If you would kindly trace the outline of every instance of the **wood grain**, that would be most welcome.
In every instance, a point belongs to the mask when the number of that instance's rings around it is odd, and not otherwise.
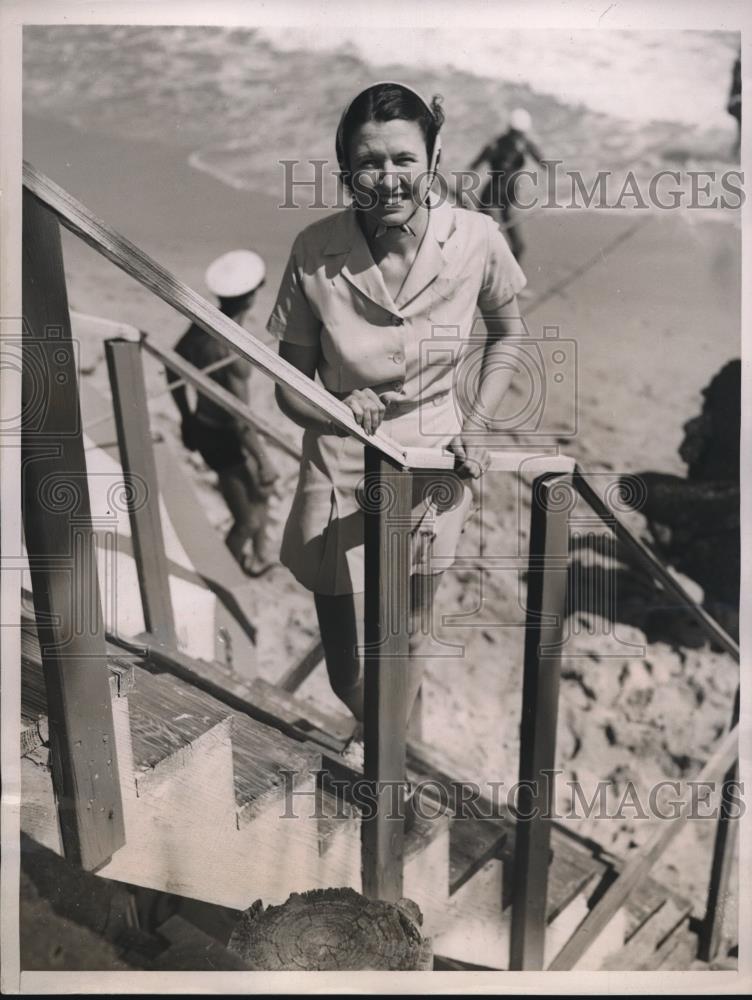
[[[689,793],[676,803],[682,808],[678,818],[659,822],[653,834],[644,845],[634,852],[621,871],[618,877],[591,910],[586,919],[549,966],[550,970],[569,970],[620,908],[637,885],[645,878],[656,861],[684,827],[688,820],[689,808]],[[738,752],[738,733],[736,725],[722,740],[710,759],[694,780],[700,782],[719,779],[736,759]]]
[[[417,906],[408,899],[392,903],[371,900],[348,888],[337,888],[292,895],[282,906],[264,909],[260,899],[246,911],[232,935],[228,947],[257,971],[352,971],[359,970],[392,971],[429,970],[433,959],[430,941],[423,938],[419,929],[422,917]]]
[[[363,886],[366,896],[394,902],[403,896],[404,846],[404,806],[407,679],[409,644],[409,574],[412,480],[410,473],[398,470],[373,447],[365,452],[365,596],[364,717],[365,780],[369,783],[375,805],[372,816],[364,816],[362,824]]]
[[[254,427],[282,450],[293,458],[300,459],[302,450],[292,442],[268,421],[255,412],[215,380],[204,374],[195,366],[191,364],[174,351],[161,348],[145,337],[140,343],[143,349],[164,363],[166,367],[179,375],[187,383],[198,389],[202,395],[210,399],[227,412]]]
[[[124,844],[124,829],[100,594],[77,387],[76,362],[72,342],[59,226],[53,215],[32,194],[23,193],[23,288],[24,342],[22,436],[22,498],[25,536],[44,671],[50,740],[63,843],[67,856],[88,870],[101,864]]]
[[[553,787],[549,778],[555,767],[561,648],[566,605],[569,511],[566,495],[571,494],[570,475],[536,478],[533,489],[530,534],[520,742],[518,809],[522,818],[517,824],[509,969],[515,970],[538,970],[543,969],[550,843],[552,822],[549,818],[553,801]],[[558,503],[560,490],[565,494],[563,503]]]
[[[127,495],[132,544],[146,629],[159,641],[171,646],[176,644],[175,622],[170,592],[170,583],[160,513],[158,478],[151,437],[142,362],[139,344],[125,339],[110,339],[105,342],[105,349],[120,456]],[[145,497],[141,498],[142,489],[146,491]]]
[[[313,380],[305,376],[178,279],[140,249],[96,217],[83,205],[26,161],[23,167],[24,187],[38,197],[57,217],[63,225],[90,246],[208,333],[217,338],[272,379],[315,407],[328,419],[332,420],[364,444],[378,448],[384,454],[400,464],[404,464],[404,449],[381,431],[372,436],[367,435],[355,420],[350,409]]]

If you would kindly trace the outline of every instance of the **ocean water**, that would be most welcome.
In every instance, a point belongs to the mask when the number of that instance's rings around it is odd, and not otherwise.
[[[269,40],[280,52],[305,48],[320,52],[354,54],[378,67],[397,63],[424,68],[459,70],[509,83],[526,85],[536,92],[556,97],[560,101],[637,122],[670,121],[705,127],[722,119],[729,84],[731,65],[740,45],[736,32],[687,31],[545,30],[495,30],[466,28],[458,39],[456,30],[429,28],[413,34],[387,29],[367,31],[338,23],[319,35],[304,29],[262,29],[258,35]]]
[[[333,138],[340,110],[354,92],[376,79],[395,78],[444,97],[446,117],[443,160],[445,169],[463,169],[491,137],[503,129],[510,110],[520,104],[532,112],[535,134],[545,156],[560,158],[569,167],[586,170],[629,166],[644,170],[680,164],[707,167],[728,160],[736,126],[725,109],[738,35],[732,32],[680,31],[495,31],[466,29],[458,39],[456,31],[429,29],[412,32],[330,25],[322,33],[296,27],[256,29],[220,27],[36,26],[24,30],[24,111],[68,122],[88,131],[157,141],[179,147],[192,164],[234,187],[282,191],[285,160],[327,159],[334,171]]]

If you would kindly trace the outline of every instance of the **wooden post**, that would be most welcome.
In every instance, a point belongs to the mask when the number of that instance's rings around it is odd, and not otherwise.
[[[103,620],[81,426],[74,347],[71,336],[60,234],[57,221],[34,196],[23,192],[23,289],[24,339],[22,439],[22,491],[24,526],[46,689],[54,789],[58,805],[62,840],[65,856],[90,871],[106,862],[125,840]]]
[[[698,958],[703,961],[710,962],[714,960],[722,943],[723,923],[735,845],[738,834],[738,818],[732,818],[731,789],[739,778],[738,758],[724,776],[718,817],[705,915],[699,935]],[[739,722],[740,701],[740,693],[737,689],[731,725],[732,730]]]
[[[518,807],[509,966],[510,970],[539,970],[543,969],[548,875],[553,794],[552,772],[555,765],[556,738],[560,669],[560,648],[565,610],[568,555],[568,518],[572,503],[562,501],[574,496],[568,475],[540,476],[533,483],[521,723]]]
[[[105,342],[107,362],[112,392],[114,413],[121,461],[126,488],[130,480],[134,487],[130,492],[129,513],[133,545],[146,628],[159,642],[172,647],[176,644],[174,617],[170,595],[169,580],[160,515],[158,478],[149,426],[148,410],[139,342],[114,337]],[[145,503],[135,485],[141,481],[147,491]]]
[[[404,834],[403,805],[406,768],[406,720],[405,705],[408,688],[410,585],[410,522],[412,489],[411,474],[400,469],[373,448],[365,448],[365,531],[364,774],[374,805],[371,816],[364,814],[362,825],[363,892],[368,897],[394,902],[402,897]]]

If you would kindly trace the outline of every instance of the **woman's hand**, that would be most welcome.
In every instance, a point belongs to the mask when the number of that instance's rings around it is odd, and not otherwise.
[[[375,392],[370,388],[356,389],[342,400],[352,411],[355,420],[362,427],[366,434],[371,435],[377,430],[383,419],[386,410],[386,406]],[[346,434],[346,432],[337,429],[337,433]]]
[[[461,462],[457,471],[460,477],[466,477],[470,479],[473,509],[477,509],[481,501],[480,477],[487,471],[491,462],[491,455],[487,449],[473,442],[473,436],[459,434],[448,445],[449,450],[453,452]]]
[[[448,447],[460,460],[459,473],[477,479],[485,473],[491,464],[491,455],[488,449],[473,441],[473,435],[464,435],[460,434],[453,438]]]

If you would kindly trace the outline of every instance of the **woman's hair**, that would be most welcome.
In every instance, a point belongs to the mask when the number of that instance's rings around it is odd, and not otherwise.
[[[370,121],[383,122],[399,119],[415,122],[421,130],[426,144],[427,155],[430,161],[438,134],[444,122],[444,113],[441,105],[442,99],[440,95],[434,95],[429,106],[415,93],[408,88],[396,83],[380,83],[367,88],[356,97],[347,109],[338,134],[338,155],[342,169],[347,170],[349,144],[358,128]]]

